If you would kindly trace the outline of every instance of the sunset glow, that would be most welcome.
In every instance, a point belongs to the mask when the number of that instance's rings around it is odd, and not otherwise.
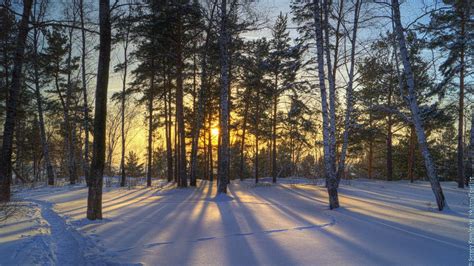
[[[211,133],[212,137],[218,137],[219,133],[219,129],[215,127],[211,128]]]

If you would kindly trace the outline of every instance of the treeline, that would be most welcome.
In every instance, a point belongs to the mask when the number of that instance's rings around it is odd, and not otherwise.
[[[102,1],[74,0],[61,3],[45,0],[24,0],[23,5],[5,0],[0,8],[0,34],[1,118],[4,125],[0,176],[2,180],[2,199],[8,199],[12,176],[18,182],[46,181],[53,186],[57,177],[66,177],[72,185],[84,179],[90,188],[88,218],[100,218],[102,175],[120,175],[121,187],[126,185],[128,176],[147,176],[147,185],[151,186],[153,178],[165,178],[181,187],[196,186],[196,179],[218,180],[218,192],[225,192],[231,179],[271,177],[275,183],[279,177],[296,176],[325,177],[330,198],[330,208],[338,208],[337,189],[341,178],[364,177],[390,180],[407,179],[430,179],[440,210],[445,205],[439,181],[456,179],[461,188],[471,173],[466,116],[464,101],[472,72],[469,63],[473,56],[472,6],[466,1],[451,1],[420,16],[429,16],[430,23],[415,23],[406,28],[400,23],[399,1],[378,2],[362,1],[291,1],[291,14],[281,13],[269,23],[253,1],[223,0],[142,0]],[[143,123],[146,131],[146,155],[129,148],[133,138],[131,132]],[[120,85],[111,94],[109,79]],[[381,29],[373,25],[374,21],[388,25]],[[295,27],[299,37],[291,39],[290,34]],[[257,36],[268,31],[267,38]]]

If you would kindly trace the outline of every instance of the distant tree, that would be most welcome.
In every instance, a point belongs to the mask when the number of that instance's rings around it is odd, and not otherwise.
[[[46,68],[49,75],[53,78],[51,79],[53,90],[59,100],[63,117],[65,147],[67,148],[67,166],[69,179],[71,184],[75,183],[77,179],[77,168],[75,154],[75,132],[74,113],[72,107],[72,99],[75,95],[75,87],[72,81],[72,71],[78,67],[77,62],[79,58],[73,58],[72,53],[72,32],[65,32],[63,28],[55,27],[45,35],[48,46],[44,51],[47,64]]]
[[[268,60],[269,54],[269,42],[264,38],[249,43],[247,48],[248,52],[243,60],[242,65],[243,69],[242,86],[246,88],[248,105],[247,114],[249,122],[248,129],[255,136],[254,173],[255,182],[258,183],[259,179],[259,160],[260,144],[271,135],[269,133],[269,111],[271,110],[272,102],[271,84]]]
[[[292,46],[287,25],[287,16],[280,13],[272,29],[272,35],[273,39],[270,42],[270,52],[268,62],[271,74],[272,89],[271,90],[272,97],[271,130],[271,168],[272,182],[275,183],[277,176],[277,144],[278,134],[277,132],[279,124],[278,114],[278,110],[280,98],[283,93],[290,90],[294,90],[297,86],[296,76],[301,67],[302,45],[298,44]]]
[[[138,155],[134,152],[133,151],[129,151],[126,162],[125,166],[126,172],[131,177],[139,177],[143,176],[144,172],[143,171],[143,163],[139,163],[139,159]]]
[[[120,169],[121,179],[120,186],[124,187],[126,182],[125,160],[126,146],[126,130],[125,126],[126,106],[126,102],[130,95],[130,89],[127,89],[129,63],[129,48],[131,44],[133,35],[132,30],[134,26],[133,12],[131,7],[129,5],[125,13],[119,20],[117,24],[117,30],[115,38],[115,42],[119,42],[122,46],[123,52],[123,60],[120,64],[116,65],[114,70],[117,72],[122,72],[122,89],[121,93],[115,95],[116,99],[120,99],[121,121],[121,150]]]

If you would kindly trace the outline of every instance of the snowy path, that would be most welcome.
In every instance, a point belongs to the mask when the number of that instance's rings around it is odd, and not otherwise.
[[[341,186],[340,193],[341,208],[334,211],[327,210],[327,194],[324,188],[311,184],[296,184],[260,185],[256,187],[250,182],[232,184],[229,189],[229,197],[215,198],[215,184],[200,182],[198,188],[176,189],[169,187],[162,189],[106,189],[103,203],[105,220],[91,223],[85,219],[86,189],[79,187],[64,189],[37,189],[19,195],[40,205],[43,217],[51,226],[51,239],[56,265],[82,264],[84,256],[88,263],[108,263],[158,265],[253,265],[257,264],[274,265],[342,265],[465,265],[468,258],[468,222],[467,217],[468,205],[467,190],[458,190],[453,183],[443,184],[446,197],[451,209],[441,213],[435,210],[432,193],[428,183],[382,182],[359,180]]]
[[[51,231],[49,244],[51,249],[54,261],[59,265],[85,265],[85,260],[84,243],[86,242],[83,237],[73,229],[67,226],[64,220],[57,213],[53,211],[51,203],[35,200],[31,201],[41,206],[41,213],[43,217],[48,223]]]

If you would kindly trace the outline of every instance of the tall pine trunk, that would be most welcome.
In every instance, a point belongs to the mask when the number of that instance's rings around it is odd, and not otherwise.
[[[98,66],[97,80],[95,97],[96,101],[95,106],[94,127],[93,152],[90,173],[90,183],[88,194],[87,218],[90,220],[102,219],[102,197],[103,173],[105,161],[106,139],[107,95],[111,49],[111,33],[110,10],[110,0],[100,0],[99,14],[100,28],[100,40]]]
[[[468,186],[470,185],[470,181],[472,177],[473,173],[474,163],[474,112],[472,112],[471,117],[471,128],[470,132],[469,153],[469,174],[465,181],[465,185]]]
[[[86,73],[86,32],[84,20],[84,0],[80,0],[79,4],[81,29],[81,75],[82,81],[83,103],[83,107],[84,119],[83,124],[85,137],[84,138],[84,152],[83,169],[86,182],[89,187],[90,181],[89,170],[89,114],[87,86]]]
[[[404,68],[404,72],[408,89],[408,93],[407,98],[412,116],[413,122],[418,140],[419,146],[424,159],[428,177],[430,181],[433,192],[435,196],[438,207],[440,211],[446,206],[446,202],[436,171],[436,169],[429,150],[421,116],[416,97],[414,77],[403,30],[400,17],[399,0],[392,0],[393,19],[395,26],[395,32],[397,36],[399,46],[400,54]]]
[[[209,179],[212,183],[214,180],[214,168],[213,164],[214,164],[213,158],[213,154],[212,135],[212,131],[211,133],[212,125],[212,114],[213,113],[209,112],[208,119],[208,129],[209,127],[208,134],[208,147],[209,165]]]
[[[248,115],[249,101],[245,101],[244,106],[244,115],[243,120],[242,131],[240,153],[240,172],[239,177],[242,182],[244,178],[245,154],[245,147],[246,137],[247,123]]]
[[[178,169],[179,187],[187,187],[186,158],[186,148],[185,131],[184,116],[183,93],[183,59],[182,40],[181,40],[183,32],[182,28],[181,15],[178,10],[177,34],[178,38],[177,45],[176,50],[177,48],[176,69],[177,73],[176,84],[176,112],[178,132]]]
[[[275,88],[276,92],[274,96],[273,102],[272,121],[272,128],[271,149],[271,163],[272,169],[271,167],[272,182],[275,183],[277,182],[277,169],[276,165],[277,161],[277,144],[276,146],[277,138],[277,119],[278,97],[278,75],[279,74],[275,75]]]
[[[199,141],[200,132],[204,124],[205,120],[204,105],[207,101],[208,82],[207,63],[207,56],[208,50],[211,34],[211,30],[212,22],[206,29],[206,37],[202,51],[201,60],[201,73],[200,77],[201,85],[200,87],[197,105],[197,109],[194,114],[194,122],[192,136],[191,158],[190,181],[190,186],[196,186],[197,157]],[[210,20],[211,22],[213,20],[215,9],[217,5],[216,3],[213,3],[211,11]]]
[[[227,0],[222,0],[221,5],[221,13],[219,39],[220,63],[221,63],[220,70],[220,104],[219,127],[220,142],[218,156],[219,156],[218,175],[218,193],[227,193],[227,187],[229,175],[229,83],[230,85],[229,76],[229,54],[228,50],[229,44],[229,39],[227,25],[228,14],[227,13]]]
[[[39,77],[38,54],[38,32],[36,28],[34,28],[33,41],[33,57],[34,61],[33,65],[34,69],[34,76],[35,94],[37,103],[38,119],[39,128],[40,132],[40,136],[42,148],[46,170],[48,185],[54,185],[54,171],[51,162],[48,143],[46,133],[44,120],[43,103],[41,92]]]
[[[153,158],[152,154],[153,152],[153,127],[154,129],[153,122],[153,111],[154,105],[153,107],[154,95],[154,73],[152,73],[151,76],[150,81],[150,85],[148,97],[148,135],[147,156],[147,174],[146,178],[147,182],[147,187],[150,187],[152,182],[151,181]],[[153,61],[152,64],[153,66]]]
[[[165,101],[165,105],[166,135],[166,145],[167,167],[167,181],[170,182],[173,180],[173,154],[171,138],[172,117],[171,114],[171,89],[170,78],[171,77],[167,76],[167,90],[164,97]]]
[[[10,201],[10,177],[12,169],[12,158],[13,140],[17,111],[17,106],[22,83],[22,69],[24,57],[24,51],[28,30],[28,23],[32,5],[32,0],[24,0],[22,17],[18,26],[18,36],[17,36],[15,53],[13,61],[14,66],[12,75],[11,86],[8,90],[9,99],[6,102],[6,115],[3,132],[3,140],[0,157],[0,202]]]
[[[78,177],[76,159],[76,145],[75,120],[75,116],[74,112],[71,112],[72,107],[71,106],[72,98],[74,97],[73,93],[72,76],[72,46],[73,28],[69,28],[69,38],[67,64],[68,69],[67,76],[66,98],[64,111],[66,132],[66,138],[68,165],[69,178],[70,184],[76,184]],[[75,16],[73,19],[73,23],[75,23]]]
[[[255,153],[254,164],[255,170],[254,168],[255,178],[255,183],[259,183],[259,140],[260,136],[259,132],[260,116],[260,111],[259,104],[257,104],[256,109],[255,134]],[[260,92],[257,92],[257,103],[261,102],[260,101]]]
[[[126,145],[125,126],[126,94],[127,79],[128,69],[128,49],[129,45],[130,23],[128,23],[124,38],[123,57],[124,55],[123,68],[122,84],[121,107],[121,160],[120,164],[121,174],[121,182],[119,186],[124,187],[126,183],[125,157],[126,151]],[[129,19],[131,16],[129,12]]]
[[[458,127],[457,150],[457,164],[458,172],[457,170],[458,180],[458,187],[463,188],[465,183],[464,162],[464,143],[463,139],[464,121],[464,92],[465,86],[464,82],[465,70],[465,34],[465,30],[466,12],[462,11],[461,20],[461,33],[460,31],[462,41],[460,55],[460,78],[459,76],[460,84],[458,114]]]

